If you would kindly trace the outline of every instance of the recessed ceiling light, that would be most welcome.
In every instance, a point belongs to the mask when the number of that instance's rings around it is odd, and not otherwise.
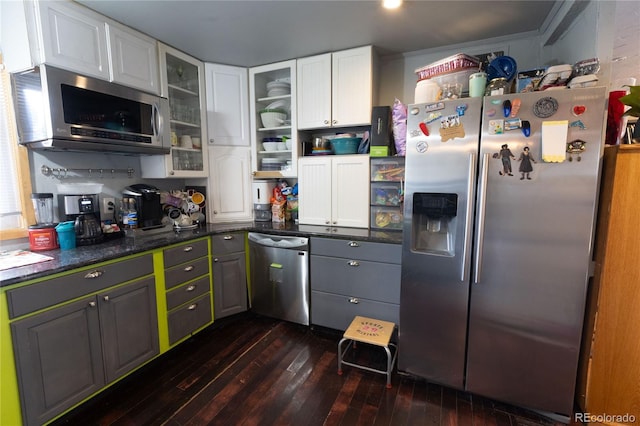
[[[383,7],[389,9],[393,9],[397,8],[402,4],[402,0],[383,0]]]

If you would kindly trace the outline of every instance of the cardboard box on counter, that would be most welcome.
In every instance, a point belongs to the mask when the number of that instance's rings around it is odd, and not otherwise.
[[[518,72],[516,80],[516,93],[532,92],[537,89],[538,85],[542,79],[546,71],[546,68],[539,68],[530,70]]]

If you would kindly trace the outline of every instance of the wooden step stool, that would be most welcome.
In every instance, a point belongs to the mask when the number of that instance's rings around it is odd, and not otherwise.
[[[397,353],[397,345],[390,342],[391,337],[395,327],[395,323],[360,316],[356,316],[345,332],[342,338],[338,344],[338,374],[342,376],[342,364],[347,365],[369,371],[387,375],[387,382],[386,387],[391,389],[391,374],[395,364]],[[356,342],[360,342],[382,347],[386,351],[387,357],[387,370],[382,370],[376,369],[366,366],[349,362],[343,360],[344,356],[351,347],[355,346]],[[389,347],[394,347],[393,356]],[[342,350],[342,345],[346,342],[346,347]]]

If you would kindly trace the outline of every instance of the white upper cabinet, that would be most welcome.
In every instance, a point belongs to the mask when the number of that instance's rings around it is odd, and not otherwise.
[[[2,25],[8,25],[15,38],[6,50],[8,70],[13,71],[23,70],[44,63],[85,75],[95,77],[158,94],[159,90],[157,44],[153,38],[118,23],[90,9],[72,1],[18,1],[2,2]]]
[[[36,5],[36,28],[31,29],[38,37],[38,43],[42,49],[40,58],[34,58],[34,65],[41,63],[46,63],[80,73],[105,79],[110,80],[107,47],[106,22],[103,16],[77,4],[71,2],[49,1],[39,1]]]
[[[251,176],[251,166],[250,147],[226,146],[215,146],[209,146],[209,170],[210,175],[208,183],[209,190],[208,205],[208,221],[212,223],[235,221],[252,221]]]
[[[374,101],[374,89],[375,59],[372,46],[366,46],[297,60],[297,76],[298,80],[297,93],[297,112],[299,129],[311,129],[333,127],[342,127],[370,125],[371,111]]]
[[[302,58],[297,61],[297,71],[298,87],[297,91],[298,109],[298,127],[301,129],[330,127],[332,125],[331,116],[331,61],[332,53],[312,57]]]
[[[171,152],[166,155],[150,155],[140,157],[143,178],[203,178],[208,177],[208,156],[206,130],[206,116],[204,63],[180,51],[162,43],[158,43],[160,66],[161,94],[169,98],[170,110],[170,115],[168,119],[171,131]]]
[[[248,73],[247,68],[205,63],[207,122],[209,145],[220,146],[250,146],[251,141],[250,136],[249,114]]]
[[[297,132],[296,81],[296,59],[262,66],[249,69],[250,111],[251,140],[252,154],[252,173],[255,178],[263,179],[276,178],[288,178],[297,176],[297,162],[300,143]],[[266,141],[276,141],[277,149],[268,149],[262,144]]]
[[[107,25],[109,39],[110,69],[112,81],[129,86],[138,88],[156,94],[160,94],[158,72],[158,49],[156,40],[122,25],[114,23]]]

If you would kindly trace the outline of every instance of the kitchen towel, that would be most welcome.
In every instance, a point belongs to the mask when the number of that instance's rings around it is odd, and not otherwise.
[[[566,158],[566,148],[568,128],[568,120],[560,120],[558,121],[544,121],[542,124],[542,150],[541,157],[544,162],[552,162],[556,163],[563,162]]]

